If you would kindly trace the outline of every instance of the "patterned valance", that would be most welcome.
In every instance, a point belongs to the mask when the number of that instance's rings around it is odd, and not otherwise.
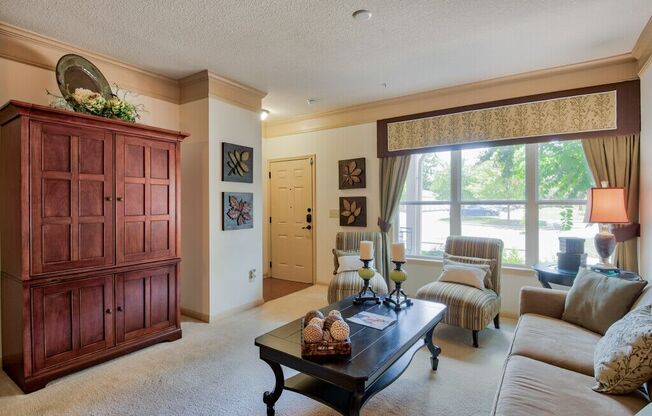
[[[534,141],[554,138],[569,138],[588,135],[598,135],[602,132],[622,134],[623,130],[640,129],[640,112],[639,105],[634,98],[638,97],[638,80],[606,86],[535,96],[471,106],[385,120],[378,121],[379,157],[418,152],[443,146],[453,148],[477,142],[494,142],[507,140]],[[638,120],[638,127],[633,123],[632,110]],[[623,116],[622,111],[630,112]]]

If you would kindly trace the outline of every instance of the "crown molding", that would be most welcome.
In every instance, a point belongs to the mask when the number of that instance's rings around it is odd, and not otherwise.
[[[652,18],[651,16],[639,37],[632,51],[632,55],[638,60],[638,74],[641,75],[648,67],[652,61]]]
[[[77,47],[0,21],[0,57],[48,70],[53,71],[59,58],[64,54],[73,53],[84,56],[93,61],[109,80],[118,84],[122,88],[176,104],[181,104],[198,99],[213,96],[243,108],[258,112],[262,107],[261,100],[267,93],[209,72],[205,70],[179,80],[163,76],[117,60],[108,56]]]
[[[317,131],[373,122],[377,120],[430,111],[551,92],[638,79],[637,72],[637,60],[628,53],[602,59],[475,82],[414,94],[357,105],[322,113],[295,117],[285,120],[263,124],[263,137],[268,138]]]

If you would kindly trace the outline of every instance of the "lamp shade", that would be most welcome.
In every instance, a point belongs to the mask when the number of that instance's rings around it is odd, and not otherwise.
[[[588,193],[586,217],[585,222],[592,223],[602,223],[606,224],[623,223],[629,223],[625,202],[625,188],[615,187],[609,188],[591,188]]]

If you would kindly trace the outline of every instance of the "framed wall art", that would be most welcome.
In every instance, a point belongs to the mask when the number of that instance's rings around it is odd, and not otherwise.
[[[253,183],[253,156],[254,158],[253,148],[224,142],[222,144],[222,180],[225,181],[230,182]]]
[[[367,223],[367,204],[366,197],[339,197],[340,226],[345,226],[366,227]]]
[[[253,193],[227,192],[222,192],[223,206],[223,215],[222,230],[236,230],[253,228],[253,223],[254,219],[253,214]]]
[[[338,163],[339,179],[339,189],[360,189],[366,187],[366,159],[364,158],[359,158],[344,160],[340,160]]]

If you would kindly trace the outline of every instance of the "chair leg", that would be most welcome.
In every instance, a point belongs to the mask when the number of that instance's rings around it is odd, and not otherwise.
[[[498,313],[494,319],[494,325],[496,329],[500,329],[500,317]]]
[[[479,346],[478,341],[478,332],[480,331],[474,330],[472,331],[473,341],[473,346],[476,348],[480,347]]]

